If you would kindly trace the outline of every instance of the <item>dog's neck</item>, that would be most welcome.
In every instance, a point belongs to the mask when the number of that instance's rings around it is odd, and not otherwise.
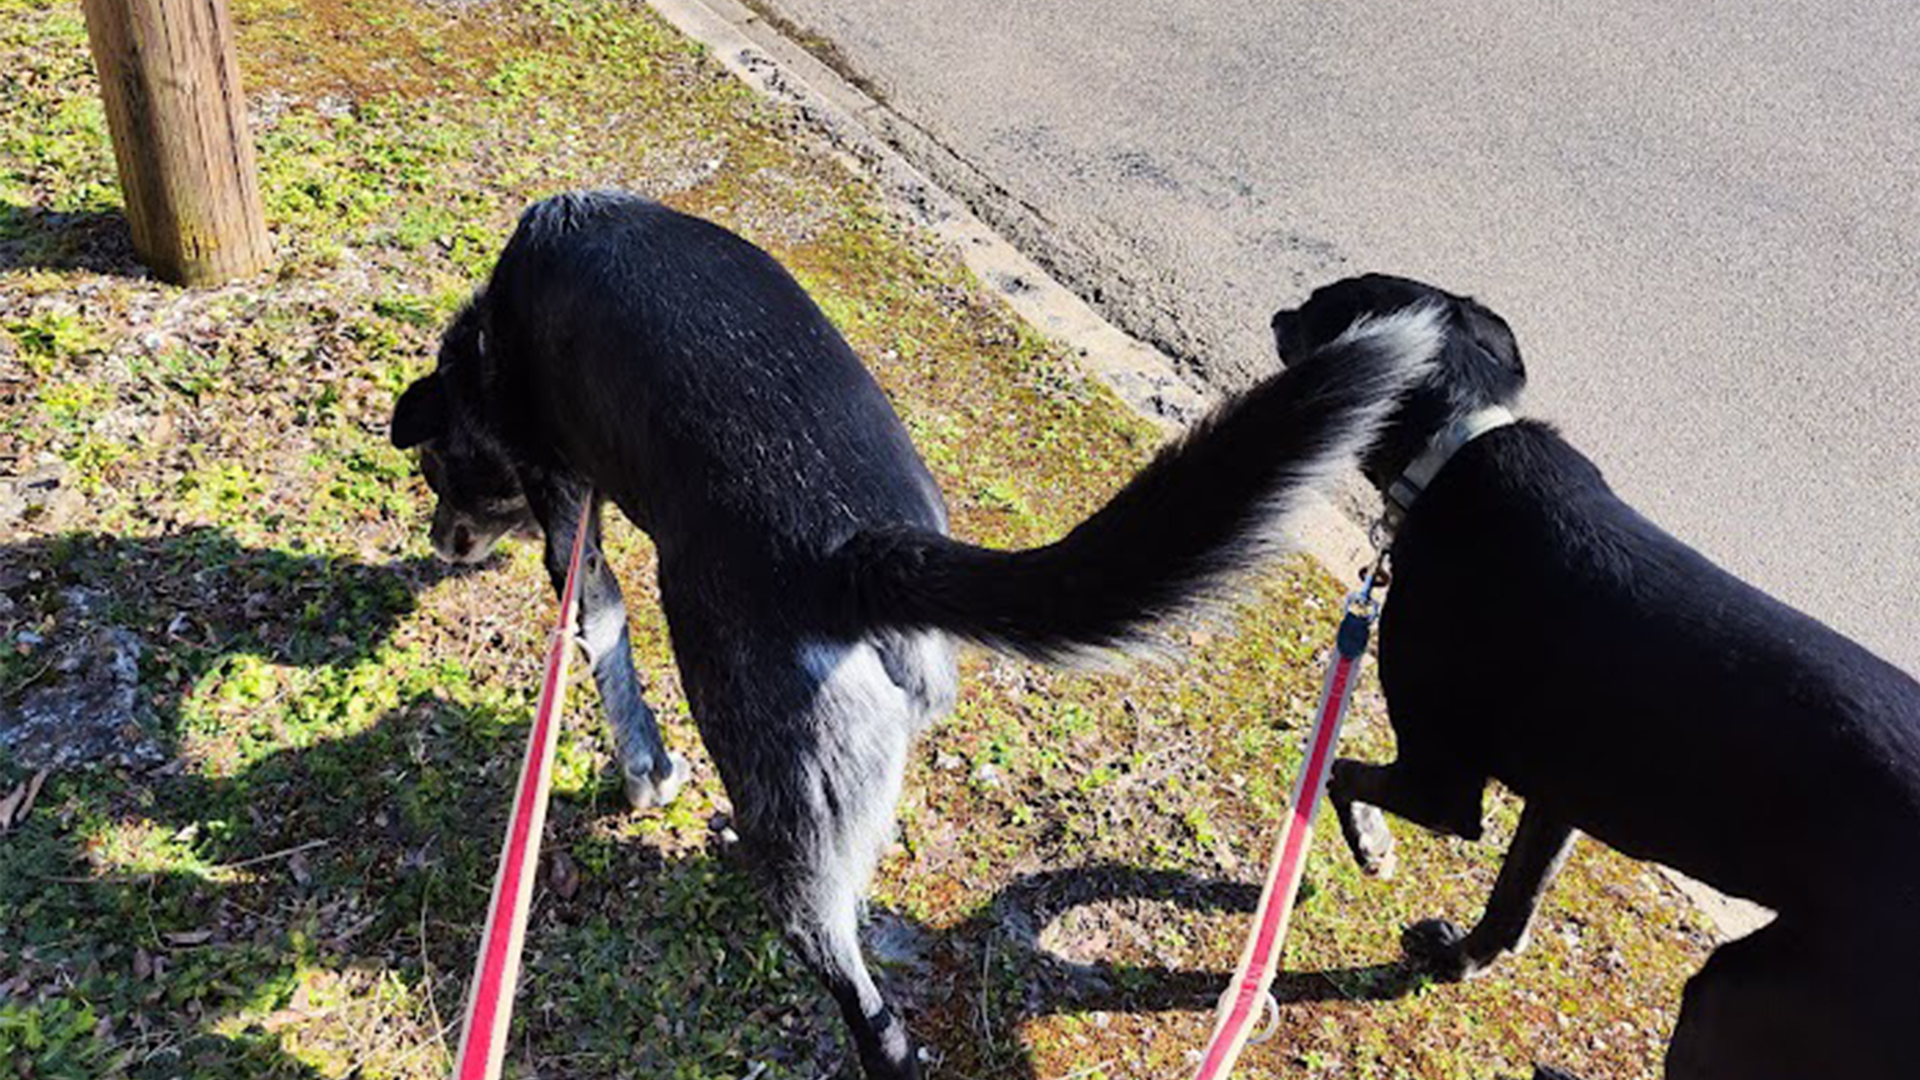
[[[1422,451],[1386,489],[1384,518],[1389,528],[1397,529],[1418,499],[1454,454],[1474,439],[1494,429],[1515,423],[1516,417],[1501,405],[1487,405],[1459,415],[1432,437]]]

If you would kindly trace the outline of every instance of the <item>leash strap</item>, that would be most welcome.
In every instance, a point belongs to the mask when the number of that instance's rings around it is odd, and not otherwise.
[[[1350,696],[1378,610],[1372,598],[1372,572],[1361,590],[1349,596],[1329,666],[1315,723],[1307,739],[1305,763],[1293,787],[1289,813],[1276,844],[1254,923],[1231,985],[1220,999],[1218,1020],[1193,1080],[1225,1080],[1242,1051],[1264,1006],[1278,1011],[1270,993],[1310,842],[1312,822],[1321,799]]]
[[[551,640],[542,690],[516,787],[517,794],[497,867],[481,949],[472,983],[455,1072],[456,1080],[498,1080],[503,1062],[541,838],[551,786],[551,763],[555,754],[577,608],[577,580],[593,503],[591,492],[584,500],[561,598],[559,619]]]

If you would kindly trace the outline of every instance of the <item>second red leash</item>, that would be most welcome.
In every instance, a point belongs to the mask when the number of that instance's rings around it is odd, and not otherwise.
[[[551,765],[557,745],[568,666],[577,619],[577,580],[594,501],[590,491],[583,499],[540,696],[516,788],[516,796],[500,858],[469,999],[455,1071],[456,1080],[497,1080],[504,1055],[551,782]]]
[[[1307,740],[1305,760],[1292,792],[1289,812],[1278,839],[1253,926],[1232,983],[1221,999],[1219,1017],[1193,1080],[1224,1080],[1245,1046],[1262,1005],[1271,1002],[1270,994],[1311,838],[1311,828],[1324,789],[1345,714],[1378,609],[1372,593],[1380,572],[1377,561],[1361,588],[1347,598],[1315,723]]]

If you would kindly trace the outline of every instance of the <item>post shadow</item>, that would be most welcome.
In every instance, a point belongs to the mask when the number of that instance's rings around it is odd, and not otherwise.
[[[134,251],[129,223],[122,210],[58,210],[19,204],[0,198],[0,272],[17,269],[80,270],[123,277],[142,278],[149,276]]]

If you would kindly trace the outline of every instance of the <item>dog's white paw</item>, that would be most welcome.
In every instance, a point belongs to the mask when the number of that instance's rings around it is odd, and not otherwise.
[[[681,755],[668,753],[669,767],[664,777],[660,778],[623,769],[626,795],[630,807],[635,810],[646,810],[665,806],[675,798],[690,774],[689,766]]]
[[[1366,874],[1383,879],[1392,879],[1397,866],[1394,840],[1383,813],[1378,808],[1362,803],[1354,803],[1350,810],[1352,848],[1357,863]]]

